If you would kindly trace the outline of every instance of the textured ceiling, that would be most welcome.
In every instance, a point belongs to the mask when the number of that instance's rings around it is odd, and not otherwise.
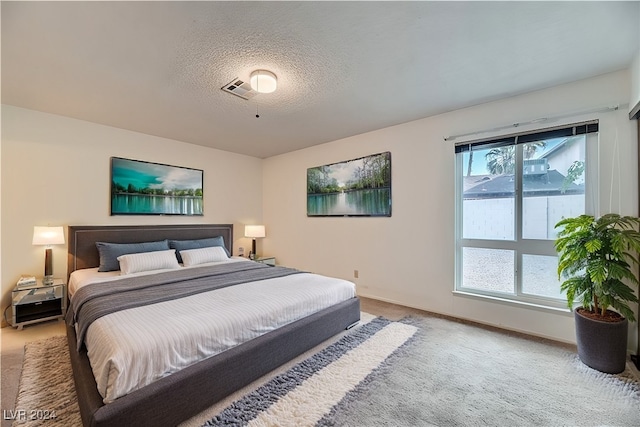
[[[626,68],[640,49],[640,2],[154,2],[2,2],[2,103],[23,107],[263,158],[460,108]],[[245,80],[254,69],[268,69],[278,76],[278,90],[271,94],[259,94],[248,101],[219,90],[237,76]]]

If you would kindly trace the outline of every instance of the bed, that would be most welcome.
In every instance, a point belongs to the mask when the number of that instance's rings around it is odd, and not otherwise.
[[[101,394],[83,340],[77,340],[83,333],[77,324],[66,326],[71,361],[82,421],[85,426],[162,425],[173,426],[197,414],[228,395],[320,343],[357,323],[360,316],[360,304],[358,298],[354,295],[274,328],[172,373],[110,401]],[[127,243],[150,242],[165,240],[195,240],[221,237],[228,254],[232,254],[233,226],[229,224],[199,224],[195,225],[115,226],[69,226],[68,274],[95,269],[101,262],[95,242]],[[279,278],[273,269],[260,263],[260,267],[274,272],[274,277],[260,282],[280,287],[286,281],[314,280],[319,278],[306,273],[294,274]],[[200,295],[237,288],[242,291],[257,285],[254,281],[232,286],[223,285],[220,291],[208,291]],[[258,263],[236,259],[238,264],[227,268],[249,270],[257,269]],[[163,277],[177,274],[196,275],[185,268],[175,273],[169,272]],[[192,295],[175,302],[183,305]],[[181,309],[172,309],[163,308],[164,312],[173,313]],[[71,297],[70,306],[81,291],[74,289],[78,294]],[[209,265],[195,267],[205,271]],[[157,304],[174,304],[172,301],[164,301]],[[98,320],[110,319],[112,314]]]

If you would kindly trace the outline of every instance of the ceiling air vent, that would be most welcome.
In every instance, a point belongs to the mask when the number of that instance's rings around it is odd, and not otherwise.
[[[224,91],[232,94],[242,98],[246,100],[250,99],[258,93],[253,90],[248,82],[245,82],[237,78],[236,78],[221,88]]]

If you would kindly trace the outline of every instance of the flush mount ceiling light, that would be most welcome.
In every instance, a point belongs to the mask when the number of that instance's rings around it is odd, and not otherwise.
[[[257,92],[262,93],[271,93],[275,91],[277,87],[277,78],[275,74],[269,71],[265,70],[256,70],[251,73],[250,78],[250,84],[251,88]]]

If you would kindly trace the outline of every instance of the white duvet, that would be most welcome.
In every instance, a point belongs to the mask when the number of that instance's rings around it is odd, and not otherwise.
[[[91,365],[100,394],[107,403],[201,360],[355,296],[355,285],[349,281],[308,273],[301,273],[283,277],[246,283],[179,299],[113,313],[96,320],[88,329],[85,341]],[[97,273],[86,273],[82,280],[72,278],[72,282],[88,285],[92,281],[89,277]],[[108,286],[109,279],[97,279],[104,282],[93,286]],[[109,275],[118,279],[123,276]]]

